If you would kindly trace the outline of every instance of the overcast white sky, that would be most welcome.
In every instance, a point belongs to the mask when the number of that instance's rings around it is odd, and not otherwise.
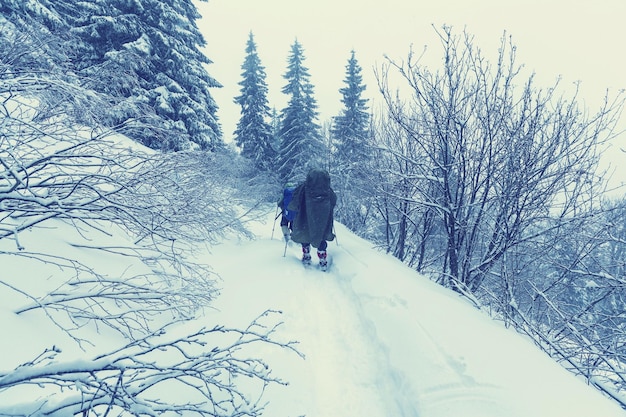
[[[250,30],[254,34],[260,59],[266,68],[270,105],[282,110],[287,98],[279,91],[285,84],[284,75],[290,48],[296,38],[302,44],[319,108],[321,124],[337,114],[341,108],[339,88],[343,87],[346,63],[353,48],[362,67],[368,98],[377,97],[373,67],[380,67],[385,54],[394,59],[405,58],[411,45],[419,51],[427,44],[429,57],[442,53],[433,26],[451,25],[459,35],[464,30],[475,36],[475,43],[486,55],[495,54],[505,30],[517,47],[517,62],[534,71],[542,87],[548,87],[561,74],[563,87],[580,80],[582,84],[581,97],[593,111],[607,88],[614,90],[626,87],[626,0],[395,0],[210,0],[196,3],[204,18],[198,23],[208,43],[205,53],[213,61],[208,72],[225,87],[213,90],[212,94],[220,108],[218,114],[223,127],[225,140],[230,140],[241,111],[232,99],[238,94],[247,37]]]

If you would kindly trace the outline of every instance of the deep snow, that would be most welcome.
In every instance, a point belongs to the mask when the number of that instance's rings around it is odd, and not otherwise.
[[[284,323],[276,336],[299,341],[298,350],[305,355],[305,360],[290,352],[266,353],[276,375],[291,383],[287,386],[274,385],[268,392],[265,416],[358,417],[418,416],[423,417],[585,416],[626,416],[621,408],[556,363],[524,337],[493,320],[460,297],[419,275],[392,257],[374,250],[371,244],[355,236],[340,224],[336,225],[338,240],[328,245],[333,264],[328,272],[303,268],[299,261],[300,247],[291,243],[283,257],[284,244],[277,224],[272,238],[273,210],[264,221],[253,226],[257,239],[250,241],[227,241],[213,249],[209,262],[223,278],[223,290],[215,305],[217,311],[208,314],[220,322],[243,325],[267,309],[280,309]]]
[[[227,238],[202,257],[220,276],[221,294],[192,327],[222,325],[244,328],[267,310],[279,310],[278,320],[282,323],[273,336],[278,340],[299,342],[296,346],[302,357],[288,349],[279,349],[274,345],[258,345],[253,353],[271,365],[272,375],[286,381],[288,385],[271,384],[265,393],[266,408],[263,415],[274,417],[399,417],[403,416],[436,417],[557,417],[622,416],[626,414],[618,405],[568,372],[540,351],[527,339],[493,320],[462,298],[419,275],[392,257],[372,249],[372,244],[355,236],[340,224],[336,224],[338,240],[328,245],[333,264],[328,272],[304,268],[299,262],[300,248],[292,243],[283,258],[284,246],[277,223],[272,234],[275,207],[268,206],[264,219],[249,224],[255,239]],[[0,285],[0,326],[5,336],[0,349],[0,370],[9,370],[53,345],[63,348],[63,359],[88,360],[94,352],[82,352],[39,311],[18,315],[13,312],[32,301],[4,285]],[[72,246],[78,237],[71,226],[52,222],[44,228],[36,228],[22,236],[22,244],[32,251],[62,253],[68,257],[86,260],[96,269],[113,275],[142,269],[142,265],[131,265],[132,258],[106,256]],[[58,285],[53,270],[6,253],[2,256],[3,274],[0,280],[30,291],[42,293]],[[97,349],[109,349],[116,341],[105,333],[94,335]],[[35,400],[32,389],[27,387],[21,398],[12,391],[10,400],[19,402]],[[0,413],[9,398],[0,391]],[[124,236],[109,237],[109,243],[114,245],[116,239],[125,240]],[[3,241],[0,249],[9,250],[11,242]]]

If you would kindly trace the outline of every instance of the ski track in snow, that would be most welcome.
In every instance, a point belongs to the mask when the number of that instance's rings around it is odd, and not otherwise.
[[[418,303],[413,299],[420,292],[418,288],[404,288],[401,282],[394,283],[394,269],[372,270],[373,265],[364,264],[360,269],[359,277],[363,278],[358,285],[360,289],[353,299],[365,307],[360,307],[363,316],[371,317],[376,323],[375,327],[381,339],[408,342],[388,346],[391,358],[389,368],[394,369],[403,369],[403,373],[397,373],[394,377],[394,384],[392,391],[403,401],[399,405],[403,416],[447,417],[460,415],[467,416],[486,417],[517,416],[510,403],[497,386],[484,382],[477,381],[467,374],[463,357],[457,357],[448,353],[428,330],[428,325],[439,320],[427,316],[432,315],[432,311],[411,311],[408,307]],[[366,283],[372,276],[389,281],[389,294],[378,294],[367,291]],[[349,268],[358,269],[358,265],[350,264]],[[406,297],[413,297],[412,302],[408,302]],[[398,268],[405,268],[399,261]],[[485,414],[485,409],[489,409],[489,414]],[[440,310],[445,314],[445,308]]]
[[[285,390],[284,403],[275,411],[272,403],[268,405],[267,414],[326,416],[417,416],[414,410],[408,413],[398,410],[406,405],[394,405],[399,390],[396,383],[399,378],[386,372],[389,367],[385,351],[376,337],[373,325],[366,320],[359,307],[357,297],[351,289],[349,279],[341,275],[336,257],[328,272],[319,271],[315,266],[304,268],[299,259],[300,251],[299,245],[289,244],[286,257],[282,257],[283,242],[276,240],[261,239],[255,242],[246,242],[235,248],[222,247],[215,250],[237,250],[246,263],[231,266],[232,270],[217,271],[225,280],[237,279],[246,293],[255,294],[256,311],[250,311],[251,319],[265,309],[278,309],[283,312],[284,330],[299,342],[298,348],[306,357],[305,361],[279,359],[275,362],[269,361],[276,375],[289,381],[288,373],[309,373],[310,398],[295,398],[289,394],[289,387],[278,387]],[[227,305],[236,305],[236,294],[223,293],[216,302],[217,308],[227,314]],[[271,265],[272,272],[263,274],[273,277],[271,282],[255,282],[253,270]],[[340,250],[333,248],[332,256],[339,256]],[[264,260],[266,253],[273,258],[270,263]],[[308,404],[305,409],[299,409],[301,404]],[[234,288],[230,282],[226,288]],[[313,253],[314,264],[318,261]],[[362,402],[365,397],[369,402]]]
[[[533,346],[529,339],[493,320],[459,296],[419,275],[396,259],[372,249],[372,244],[355,236],[340,224],[336,225],[339,241],[331,242],[328,249],[332,264],[328,272],[302,267],[300,245],[290,244],[283,258],[285,246],[279,237],[272,238],[273,207],[269,207],[265,222],[255,221],[250,224],[254,240],[242,240],[229,236],[197,260],[210,265],[222,280],[215,281],[222,292],[197,319],[170,330],[174,336],[216,326],[245,329],[258,318],[256,332],[272,332],[271,339],[282,344],[294,344],[304,358],[292,350],[269,343],[245,343],[232,352],[235,358],[263,373],[265,369],[249,359],[260,359],[269,366],[270,375],[288,383],[268,385],[258,406],[265,407],[263,416],[283,417],[625,417],[625,411]],[[67,341],[67,335],[36,314],[16,315],[14,310],[28,301],[10,291],[0,293],[5,309],[0,318],[8,336],[4,342],[2,368],[6,369],[32,359],[52,343],[63,348],[65,358],[92,358]],[[51,229],[24,237],[40,245],[54,245],[65,257],[75,254],[76,248],[67,245],[68,234],[65,228]],[[114,257],[95,256],[90,250],[82,259],[89,263],[103,263],[95,270],[124,276],[129,267]],[[264,386],[260,381],[240,375],[234,375],[236,385],[254,405]],[[7,276],[47,276],[46,269],[36,270],[20,258],[5,270]],[[88,340],[98,340],[98,348],[106,352],[117,346],[117,339],[101,331]],[[227,332],[214,332],[212,342],[223,348],[234,342],[238,334]],[[32,401],[32,391],[22,395],[6,390],[0,403]],[[41,284],[57,287],[53,280],[40,283],[33,279],[26,288],[47,291]],[[133,271],[143,271],[144,265],[133,266]]]
[[[465,416],[472,416],[472,404],[477,404],[477,416],[484,417],[485,402],[489,402],[494,416],[515,416],[498,398],[497,387],[481,384],[464,375],[463,361],[448,356],[418,320],[410,320],[402,296],[395,293],[384,295],[358,294],[352,286],[352,280],[360,276],[388,279],[384,271],[372,271],[367,262],[356,258],[339,244],[330,243],[328,250],[333,263],[327,272],[319,271],[315,266],[317,259],[313,250],[313,266],[305,267],[300,263],[300,246],[291,242],[283,258],[284,242],[260,235],[255,242],[243,242],[235,247],[225,245],[214,250],[237,250],[243,262],[217,272],[226,280],[237,279],[242,293],[255,294],[253,303],[238,301],[237,294],[223,294],[216,304],[219,310],[226,312],[226,305],[249,308],[251,320],[266,309],[277,309],[283,311],[284,331],[299,342],[298,348],[307,358],[302,362],[277,358],[269,363],[276,375],[288,381],[292,372],[309,374],[309,398],[298,398],[289,394],[289,387],[278,387],[285,390],[282,404],[268,404],[267,415],[307,415],[319,417],[350,416],[449,417],[458,412]],[[411,384],[416,378],[407,378],[402,369],[407,360],[412,361],[414,371],[428,376],[419,387]],[[387,340],[401,340],[410,331],[412,344],[389,347],[379,338],[379,333]],[[391,320],[397,322],[395,326],[378,325],[370,317]],[[263,269],[263,281],[272,276],[270,283],[255,280],[255,269]],[[228,289],[235,288],[229,281]],[[399,367],[394,366],[394,355]]]
[[[267,223],[256,225],[256,240],[235,242],[231,239],[213,248],[209,263],[224,280],[224,289],[214,304],[216,313],[207,315],[218,323],[243,327],[250,323],[228,323],[229,318],[249,317],[251,321],[266,310],[280,310],[282,325],[274,336],[285,341],[298,341],[297,349],[306,356],[304,360],[291,351],[263,348],[254,353],[266,360],[274,375],[290,383],[286,386],[276,385],[268,387],[267,396],[272,399],[267,405],[264,414],[273,416],[344,417],[503,417],[579,415],[581,411],[551,399],[553,387],[542,386],[542,381],[528,387],[534,367],[527,371],[523,358],[512,358],[506,354],[508,347],[519,346],[521,336],[511,331],[500,339],[501,325],[483,317],[484,313],[467,306],[464,300],[424,278],[407,276],[407,268],[398,260],[379,254],[372,255],[374,259],[362,259],[353,254],[371,254],[371,243],[351,235],[348,248],[337,242],[329,242],[328,252],[333,264],[326,273],[313,267],[305,268],[300,261],[300,245],[290,243],[283,258],[284,242],[278,237],[271,238],[271,212]],[[500,346],[493,346],[475,335],[497,335]],[[556,365],[544,355],[531,359],[536,363],[544,359],[548,368]],[[236,263],[219,262],[220,259],[242,259]],[[339,240],[346,229],[337,224]],[[312,250],[314,266],[318,258]]]
[[[423,325],[418,314],[412,314],[408,309],[409,304],[405,298],[409,293],[404,295],[394,291],[383,295],[361,291],[357,293],[349,282],[340,275],[339,280],[345,294],[350,294],[351,308],[363,318],[371,318],[369,336],[363,343],[377,342],[385,352],[387,364],[385,368],[390,370],[387,392],[391,398],[395,398],[398,412],[386,415],[412,416],[447,417],[459,415],[481,417],[498,416],[515,416],[514,412],[507,404],[508,400],[498,398],[500,394],[497,387],[487,384],[477,382],[465,374],[465,368],[462,358],[456,358],[448,354]],[[361,277],[363,281],[371,280],[391,280],[394,275],[392,270],[372,270],[373,265],[361,261],[352,256],[348,249],[339,248],[340,264],[345,265],[347,270],[353,271],[352,276]],[[382,340],[406,341],[407,343],[388,346]],[[485,415],[485,408],[493,410],[493,414]],[[408,368],[413,374],[410,378],[405,374]],[[424,375],[424,378],[415,378],[415,375]],[[390,289],[403,288],[390,285]],[[476,415],[472,409],[476,405]],[[407,367],[407,363],[411,363],[412,367]]]

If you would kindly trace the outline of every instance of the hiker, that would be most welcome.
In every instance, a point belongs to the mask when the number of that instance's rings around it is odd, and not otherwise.
[[[287,208],[292,199],[294,191],[296,188],[296,184],[291,182],[287,182],[284,187],[282,196],[278,202],[278,206],[281,210],[281,220],[280,224],[283,235],[285,242],[288,242],[290,239],[293,221],[295,217],[296,211],[292,210],[288,210]]]
[[[330,185],[330,176],[327,171],[320,169],[311,169],[307,175],[306,180],[295,188],[291,201],[287,206],[287,210],[296,212],[292,225],[291,240],[302,244],[302,262],[306,265],[310,265],[311,261],[310,246],[316,247],[320,267],[325,270],[328,266],[327,249],[327,242],[332,241],[335,237],[333,233],[333,212],[337,198]]]

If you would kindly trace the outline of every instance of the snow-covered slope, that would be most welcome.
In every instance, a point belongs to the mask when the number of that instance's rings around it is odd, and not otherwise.
[[[295,341],[302,356],[272,344],[254,344],[243,354],[265,359],[273,375],[288,383],[268,385],[261,403],[267,402],[264,415],[275,417],[392,417],[408,416],[431,417],[587,417],[591,416],[614,417],[626,415],[618,405],[562,368],[522,336],[494,321],[455,294],[420,276],[393,258],[371,248],[371,244],[355,236],[340,225],[336,225],[338,240],[329,244],[332,267],[326,274],[314,268],[304,269],[299,260],[300,248],[294,244],[288,246],[286,256],[278,225],[272,240],[274,207],[267,207],[266,217],[249,225],[256,238],[249,240],[230,238],[215,246],[202,259],[220,274],[221,294],[196,322],[188,323],[189,328],[224,326],[243,329],[268,310],[281,311],[270,318],[283,323],[271,334],[279,343]],[[102,328],[93,336],[83,333],[94,345],[86,344],[87,352],[80,351],[64,332],[59,331],[41,311],[18,315],[14,313],[31,300],[5,284],[12,282],[38,295],[58,285],[57,268],[42,269],[44,265],[4,253],[0,292],[0,326],[4,334],[0,352],[0,370],[8,371],[54,345],[63,350],[62,359],[91,359],[97,351],[113,348],[119,339]],[[77,238],[72,226],[52,223],[45,228],[36,228],[23,236],[23,243],[31,250],[43,253],[59,253],[68,258],[83,260],[98,271],[125,275],[146,265],[134,265],[136,258],[103,256],[71,244]],[[21,391],[0,392],[0,415],[7,401],[26,404],[46,394],[29,387]],[[244,377],[235,381],[244,392],[258,393]],[[121,245],[126,237],[105,233],[112,246],[118,238]]]
[[[272,240],[273,211],[268,213],[266,221],[255,224],[253,230],[257,236],[254,241],[228,241],[214,248],[207,260],[222,277],[222,294],[215,303],[216,311],[207,313],[207,321],[243,326],[267,309],[281,310],[284,323],[275,336],[287,340],[299,340],[298,350],[305,355],[305,360],[290,351],[269,350],[257,353],[265,356],[275,375],[289,382],[288,386],[271,386],[266,394],[266,416],[362,417],[417,416],[423,417],[588,416],[626,416],[620,407],[558,365],[522,336],[494,321],[455,294],[420,276],[393,258],[371,248],[371,244],[356,237],[340,225],[336,225],[338,240],[328,246],[334,263],[327,273],[301,267],[299,245],[291,244],[283,258],[284,245],[277,226]]]

